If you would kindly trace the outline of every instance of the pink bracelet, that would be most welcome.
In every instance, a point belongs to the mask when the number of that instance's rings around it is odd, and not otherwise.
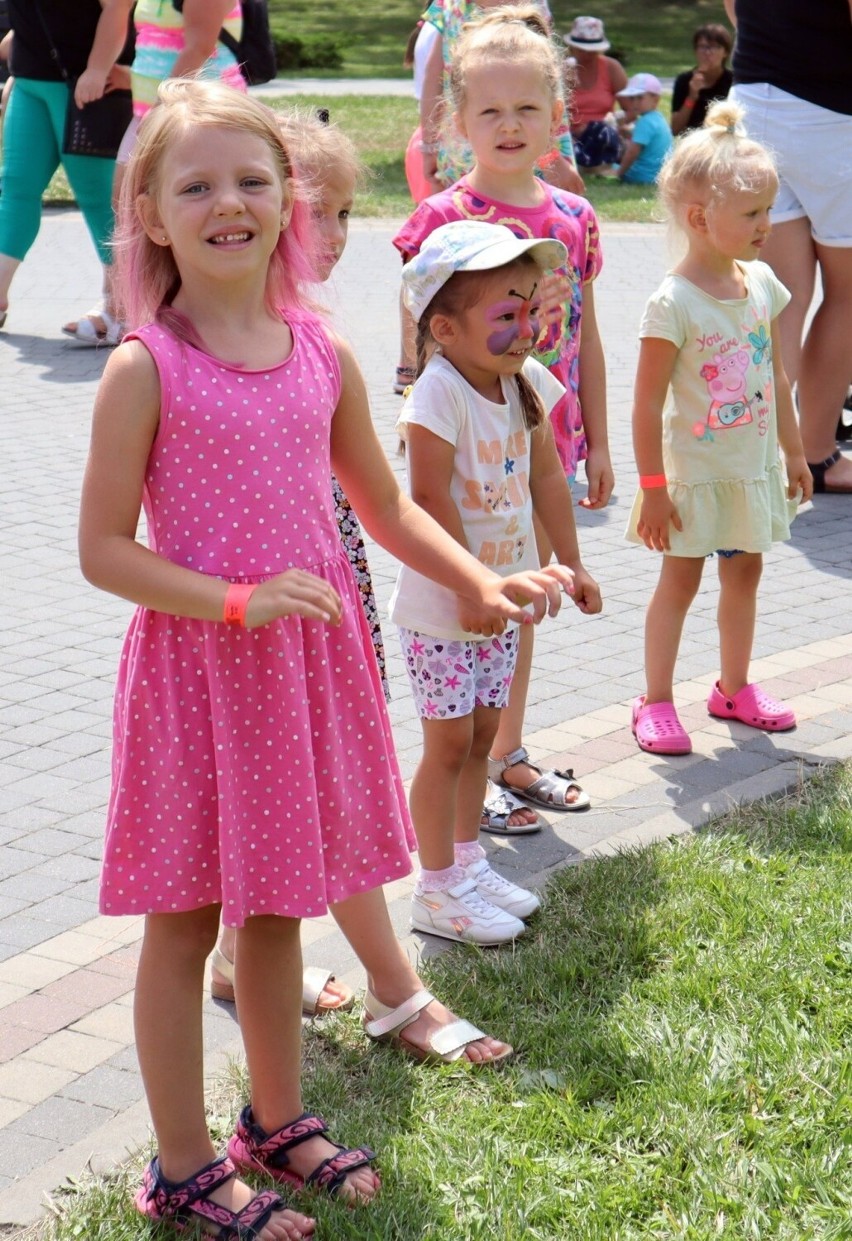
[[[229,585],[225,599],[223,617],[225,624],[245,627],[246,613],[248,602],[252,594],[257,588],[258,583],[252,584],[238,583]]]
[[[648,489],[663,488],[667,486],[667,480],[665,474],[658,474],[656,475],[640,475],[639,484],[642,489]]]

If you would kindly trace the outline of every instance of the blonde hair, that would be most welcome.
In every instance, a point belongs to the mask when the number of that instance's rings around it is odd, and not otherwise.
[[[364,188],[370,172],[361,159],[353,141],[335,124],[323,119],[314,109],[289,109],[277,114],[283,142],[291,158],[297,180],[312,206],[321,201],[323,187],[332,171],[351,178],[354,189]]]
[[[522,5],[505,5],[487,10],[479,17],[464,26],[453,53],[449,71],[449,90],[454,111],[458,112],[465,106],[467,75],[471,67],[481,64],[498,67],[495,62],[529,63],[538,69],[553,101],[564,100],[564,84],[561,52],[551,38],[549,27],[543,12],[532,4]]]
[[[501,267],[480,271],[454,272],[436,293],[420,317],[417,326],[415,383],[423,372],[429,358],[435,351],[435,341],[431,331],[431,319],[440,314],[456,318],[477,304],[485,281],[499,271],[509,272],[515,269],[534,271],[541,277],[543,271],[531,254],[524,254]],[[547,420],[547,413],[541,396],[528,378],[521,372],[514,377],[517,383],[523,420],[526,428],[532,432]]]
[[[685,207],[699,195],[710,206],[731,191],[751,190],[779,180],[772,155],[764,146],[747,136],[742,126],[743,111],[734,101],[726,99],[715,103],[709,110],[701,128],[690,131],[677,140],[658,177],[658,187],[660,198],[671,219],[677,223]]]
[[[159,85],[158,104],[143,119],[123,182],[118,215],[115,244],[118,300],[123,315],[132,327],[156,318],[167,322],[185,339],[196,340],[192,326],[170,308],[182,280],[170,245],[158,245],[147,235],[140,212],[139,199],[156,200],[161,190],[162,167],[167,154],[177,140],[200,127],[232,129],[258,137],[269,146],[282,189],[288,191],[292,200],[291,216],[270,259],[266,285],[266,304],[273,315],[283,308],[311,313],[314,309],[304,289],[314,279],[313,262],[316,249],[315,232],[308,205],[300,197],[292,179],[292,163],[273,112],[260,102],[220,82],[170,78]]]

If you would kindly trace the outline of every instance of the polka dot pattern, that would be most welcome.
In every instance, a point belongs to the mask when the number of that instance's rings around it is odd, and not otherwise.
[[[329,432],[340,384],[335,352],[318,323],[299,321],[292,356],[267,372],[243,372],[178,341],[156,324],[137,332],[157,363],[163,391],[160,427],[148,462],[144,500],[150,542],[159,554],[190,568],[232,580],[261,581],[290,567],[304,568],[329,580],[344,600],[344,622],[337,628],[290,616],[252,631],[137,609],[124,643],[116,688],[112,785],[101,888],[101,911],[112,915],[186,911],[221,901],[225,924],[239,926],[251,915],[318,916],[333,902],[408,874],[413,839],[368,625],[336,525],[331,488]]]

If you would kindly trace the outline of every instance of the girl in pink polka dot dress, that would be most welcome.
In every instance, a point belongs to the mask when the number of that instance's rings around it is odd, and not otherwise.
[[[367,1148],[348,1150],[330,1141],[321,1118],[303,1113],[300,1087],[301,991],[300,921],[330,907],[365,964],[375,1004],[367,1033],[401,1041],[416,1055],[491,1061],[510,1049],[454,1017],[425,991],[392,932],[381,887],[409,871],[412,837],[370,634],[334,519],[331,468],[366,526],[393,554],[462,596],[470,632],[500,633],[510,619],[525,622],[559,610],[559,587],[536,571],[499,579],[401,494],[373,430],[363,381],[348,346],[332,336],[304,298],[315,248],[309,208],[296,195],[288,155],[273,114],[260,103],[218,84],[173,80],[160,87],[160,103],[144,120],[123,188],[118,255],[123,304],[130,323],[141,323],[109,359],[97,399],[81,509],[80,540],[82,569],[90,582],[137,604],[123,650],[116,693],[113,772],[101,891],[103,913],[146,915],[134,1009],[136,1043],[159,1150],[135,1199],[141,1213],[182,1227],[193,1218],[221,1237],[270,1241],[311,1236],[315,1223],[270,1191],[255,1192],[236,1174],[249,1169],[284,1185],[325,1189],[350,1201],[371,1199],[380,1186]],[[215,943],[220,915],[236,929],[235,985],[252,1093],[225,1155],[216,1155],[205,1120],[201,1031],[204,963]],[[145,509],[148,546],[136,539],[140,510]]]

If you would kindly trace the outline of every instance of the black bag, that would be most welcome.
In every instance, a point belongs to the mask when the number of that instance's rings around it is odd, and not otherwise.
[[[51,57],[67,86],[69,93],[65,121],[62,150],[63,154],[92,156],[111,159],[115,159],[123,137],[132,119],[132,93],[128,90],[111,91],[81,108],[75,103],[74,94],[77,79],[72,79],[65,68],[37,0],[33,0],[39,20],[50,48]]]
[[[242,37],[238,43],[224,28],[219,33],[218,40],[235,55],[244,78],[249,85],[258,85],[274,79],[277,74],[277,64],[269,24],[267,0],[241,0],[242,20]],[[174,10],[183,12],[183,0],[172,0]]]
[[[123,137],[132,119],[132,96],[130,91],[120,90],[111,91],[81,108],[75,103],[74,95],[75,81],[68,80],[69,96],[66,112],[62,149],[64,154],[92,156],[115,159]]]

